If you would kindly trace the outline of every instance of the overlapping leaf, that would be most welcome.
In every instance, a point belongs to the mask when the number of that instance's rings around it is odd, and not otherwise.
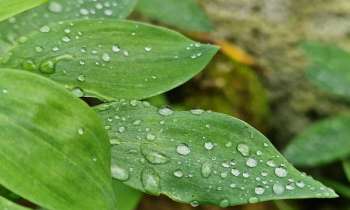
[[[349,181],[350,181],[350,160],[348,159],[346,160],[344,160],[343,163],[343,167],[346,175]]]
[[[1,4],[0,13],[0,21],[1,21],[10,17],[17,14],[22,12],[40,5],[41,4],[47,1],[48,0],[0,0],[0,6]]]
[[[284,153],[288,160],[294,164],[300,166],[315,166],[330,163],[345,158],[350,155],[350,143],[349,139],[350,133],[349,127],[350,121],[350,115],[343,115],[345,116],[336,117],[319,122],[312,125],[304,131],[291,142],[286,149]]]
[[[310,80],[319,88],[332,94],[342,97],[346,99],[350,99],[350,93],[349,89],[350,81],[350,54],[347,52],[333,45],[327,45],[316,43],[309,42],[304,44],[304,48],[307,54],[311,59],[312,62],[309,69],[307,71],[307,75]]]
[[[205,45],[194,42],[177,33],[164,29],[135,22],[102,20],[81,20],[77,21],[70,21],[50,26],[46,32],[37,32],[28,36],[27,40],[15,46],[3,60],[3,66],[18,67],[44,75],[64,85],[68,88],[82,91],[76,91],[82,96],[84,91],[85,96],[95,96],[105,99],[125,98],[140,99],[160,94],[187,81],[204,68],[216,52],[217,48],[210,45]]]
[[[50,1],[46,4],[18,15],[4,22],[0,23],[0,39],[7,42],[7,46],[0,49],[0,55],[5,52],[19,41],[23,40],[32,31],[37,31],[39,30],[46,31],[48,24],[60,21],[78,19],[121,19],[126,17],[133,9],[136,3],[136,0],[86,0],[82,1],[74,0],[48,0]],[[5,0],[8,2],[12,2],[14,0]]]
[[[123,210],[135,210],[137,207],[143,195],[143,193],[139,191],[127,186],[119,181],[115,180],[114,179],[113,183],[115,191],[117,195],[117,197],[118,209]]]
[[[123,101],[102,105],[95,108],[105,121],[106,128],[110,136],[112,146],[112,176],[130,186],[153,195],[164,194],[177,201],[189,203],[195,206],[201,204],[214,204],[223,207],[234,205],[270,200],[294,198],[307,198],[311,197],[326,198],[336,196],[334,192],[311,178],[299,172],[285,160],[264,136],[246,123],[226,115],[199,110],[193,110],[189,112],[175,112],[167,108],[157,109],[146,102],[128,101]]]
[[[212,30],[212,25],[206,14],[204,13],[203,9],[199,6],[195,0],[140,0],[136,9],[143,14],[149,17],[159,21],[179,28],[188,31],[208,31]]]
[[[17,70],[0,69],[0,184],[17,194],[47,209],[56,210],[69,209],[73,210],[90,209],[98,209],[115,210],[115,199],[110,172],[110,149],[107,135],[97,115],[89,107],[69,93],[63,88],[48,80],[37,75]]]
[[[5,210],[29,210],[28,208],[22,207],[4,198],[0,196],[0,209]]]

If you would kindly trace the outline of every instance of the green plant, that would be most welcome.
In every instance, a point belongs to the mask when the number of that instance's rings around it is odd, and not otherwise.
[[[138,22],[119,20],[125,18],[136,4],[134,0],[95,0],[75,1],[68,0],[52,1],[0,23],[1,34],[0,53],[1,58],[0,81],[0,184],[7,189],[43,208],[64,210],[99,209],[134,208],[130,203],[137,201],[140,194],[125,186],[153,195],[164,194],[177,201],[194,205],[211,204],[223,207],[271,200],[305,198],[336,198],[335,192],[295,169],[273,146],[261,133],[244,122],[227,115],[196,109],[189,111],[175,111],[167,107],[157,108],[142,100],[165,92],[187,81],[203,69],[217,51],[217,47],[196,42],[170,30]],[[19,209],[23,208],[8,200],[5,192],[0,203],[6,209]],[[102,104],[90,108],[80,97],[91,97],[99,99]],[[121,199],[114,192],[130,192],[128,199]]]
[[[350,118],[349,113],[341,113],[337,116],[325,119],[312,125],[295,138],[287,147],[284,154],[294,165],[305,167],[316,167],[340,161],[342,161],[345,174],[350,182],[350,164],[348,159],[350,156],[350,129],[349,131]],[[331,45],[312,42],[307,42],[303,46],[307,55],[311,60],[311,64],[307,70],[306,74],[311,83],[321,90],[333,96],[338,100],[344,100],[347,104],[350,98],[349,92],[350,80],[350,54],[340,48]],[[326,183],[335,188],[340,193],[346,197],[349,197],[350,188],[346,185],[328,180]]]

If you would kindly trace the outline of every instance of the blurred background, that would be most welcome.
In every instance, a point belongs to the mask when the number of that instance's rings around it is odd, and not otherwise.
[[[198,107],[232,115],[248,122],[266,135],[280,151],[284,150],[291,140],[312,124],[321,120],[347,112],[350,108],[349,102],[333,95],[312,84],[305,74],[309,61],[300,45],[306,41],[314,41],[330,44],[345,49],[350,48],[350,0],[202,0],[197,2],[207,15],[212,24],[212,30],[208,32],[192,32],[183,26],[177,26],[168,22],[164,24],[151,17],[139,12],[133,14],[132,19],[150,22],[177,30],[198,41],[217,44],[221,47],[221,51],[204,71],[189,82],[163,96],[152,99],[156,105],[169,104],[176,109],[190,109]],[[331,163],[309,168],[297,167],[301,170],[323,180],[325,184],[333,188],[342,196],[337,199],[315,200],[279,201],[228,208],[234,210],[298,210],[350,210],[350,184],[347,180],[340,161],[333,161]],[[191,210],[192,206],[176,203],[164,197],[145,196],[139,205],[137,210]],[[216,210],[221,208],[206,206],[195,208],[201,210]],[[191,15],[187,20],[191,22]]]

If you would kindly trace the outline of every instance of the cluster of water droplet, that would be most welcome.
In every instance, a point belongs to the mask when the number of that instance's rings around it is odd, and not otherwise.
[[[211,133],[216,133],[221,127],[212,123],[207,116],[211,115],[210,112],[198,109],[188,112],[194,117],[188,117],[186,121],[182,122],[181,113],[176,113],[170,108],[164,108],[156,110],[147,103],[134,101],[128,102],[123,100],[112,107],[101,107],[101,112],[105,114],[107,129],[113,138],[112,142],[119,150],[123,147],[128,148],[128,143],[120,144],[123,139],[130,140],[129,138],[135,139],[133,143],[140,144],[140,152],[139,161],[141,169],[122,167],[123,161],[116,162],[112,169],[113,176],[122,181],[126,181],[140,178],[141,184],[146,192],[158,195],[164,190],[173,195],[177,199],[179,189],[170,184],[171,176],[175,178],[177,183],[186,183],[190,186],[187,196],[182,196],[180,200],[189,202],[194,206],[201,204],[201,198],[196,198],[200,192],[209,193],[217,200],[217,204],[225,208],[233,203],[253,203],[294,194],[299,190],[323,192],[318,195],[325,195],[329,193],[329,189],[318,189],[308,184],[311,178],[297,173],[295,169],[291,169],[267,141],[258,136],[259,134],[246,125],[240,126],[241,131],[233,130],[231,132],[242,132],[238,137],[227,133],[226,139],[215,139]],[[183,133],[181,138],[167,138],[167,132],[177,127],[181,128],[176,132]],[[186,130],[200,135],[198,140],[192,139],[186,139]],[[141,113],[148,112],[154,113],[152,118],[143,119]],[[201,128],[192,128],[190,124],[201,125]],[[218,134],[216,138],[222,138],[222,134]],[[134,155],[139,152],[134,148]],[[135,160],[135,155],[128,160]],[[197,117],[199,124],[195,123]],[[119,114],[113,116],[113,112]],[[162,183],[162,179],[168,180]],[[195,194],[194,198],[191,193]]]

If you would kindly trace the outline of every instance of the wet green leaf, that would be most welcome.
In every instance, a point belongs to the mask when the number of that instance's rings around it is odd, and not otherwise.
[[[312,125],[304,131],[291,142],[287,147],[284,154],[289,161],[296,165],[301,166],[307,166],[311,167],[329,163],[342,159],[350,155],[350,143],[349,139],[350,133],[349,127],[350,121],[350,117],[348,114],[343,116],[336,117],[329,119],[327,119]]]
[[[79,20],[50,26],[50,31],[46,33],[38,32],[31,34],[26,41],[12,49],[9,56],[5,56],[3,66],[21,68],[44,75],[62,84],[76,92],[78,96],[94,96],[104,99],[126,98],[137,99],[145,98],[159,94],[180,85],[191,78],[203,69],[217,51],[217,47],[196,43],[177,33],[161,28],[135,22],[126,21],[94,20]]]
[[[58,210],[69,209],[73,210],[92,209],[98,209],[115,210],[114,194],[110,172],[110,148],[108,142],[108,137],[97,115],[88,106],[58,85],[40,76],[22,71],[0,69],[0,175],[0,184],[22,197],[50,210]]]
[[[344,160],[343,163],[343,167],[346,175],[349,181],[350,181],[350,160],[348,159],[346,160]]]
[[[12,16],[22,12],[40,5],[41,4],[47,1],[48,0],[0,0],[0,6],[1,4],[0,13],[0,21],[4,20]]]
[[[118,210],[135,210],[137,207],[143,195],[143,193],[130,187],[129,187],[122,183],[116,180],[114,181],[113,182],[114,187],[117,197]]]
[[[140,0],[137,7],[137,10],[146,16],[167,24],[174,26],[187,31],[205,31],[203,32],[211,31],[213,26],[201,7],[197,3],[195,0]]]
[[[16,204],[11,201],[7,200],[7,199],[0,196],[0,209],[3,210],[30,210],[27,208],[23,207]]]
[[[336,192],[340,194],[341,197],[345,198],[350,199],[350,189],[349,185],[346,185],[342,183],[335,180],[328,179],[324,178],[320,178],[320,180],[329,186],[333,188]]]
[[[5,52],[19,41],[23,40],[28,33],[35,31],[48,31],[47,25],[51,23],[60,21],[78,19],[121,19],[126,18],[133,9],[136,4],[137,0],[86,0],[82,1],[74,0],[49,0],[48,3],[41,6],[18,15],[8,20],[0,23],[0,39],[7,42],[7,47],[2,49],[0,47],[0,54]],[[14,0],[6,0],[5,1],[11,2]]]
[[[199,110],[176,112],[168,108],[158,109],[146,102],[128,101],[121,101],[95,107],[105,121],[106,128],[109,132],[112,149],[112,176],[117,179],[132,187],[154,195],[164,194],[177,201],[189,203],[195,206],[199,204],[214,204],[222,207],[271,200],[298,198],[328,198],[336,196],[334,192],[320,183],[301,173],[291,166],[262,134],[244,122],[227,115]]]
[[[342,97],[346,99],[350,99],[349,84],[350,86],[350,54],[347,52],[333,45],[328,45],[317,43],[309,42],[304,44],[304,48],[307,54],[310,58],[312,62],[308,70],[307,71],[307,75],[311,82],[321,89],[335,95]]]

